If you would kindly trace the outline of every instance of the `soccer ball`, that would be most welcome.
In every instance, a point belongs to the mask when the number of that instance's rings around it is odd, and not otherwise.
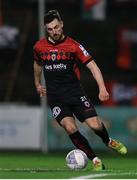
[[[88,160],[87,156],[82,150],[78,149],[75,149],[71,151],[67,154],[66,158],[66,162],[67,166],[71,169],[83,169],[87,166]]]

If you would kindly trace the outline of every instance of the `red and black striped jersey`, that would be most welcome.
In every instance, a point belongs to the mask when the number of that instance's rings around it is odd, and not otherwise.
[[[48,39],[44,38],[35,43],[34,50],[34,60],[39,64],[43,66],[44,75],[46,84],[47,94],[49,96],[56,96],[63,97],[61,96],[69,97],[69,95],[75,95],[81,91],[81,86],[79,80],[80,76],[80,72],[77,65],[79,60],[80,61],[85,64],[89,63],[92,59],[92,57],[86,50],[83,46],[71,38],[67,36],[63,39],[63,40],[55,44],[49,41]]]

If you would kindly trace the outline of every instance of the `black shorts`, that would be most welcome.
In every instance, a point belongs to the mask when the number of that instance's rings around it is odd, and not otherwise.
[[[75,116],[79,121],[83,122],[88,118],[97,116],[97,115],[96,111],[94,107],[90,101],[86,96],[76,96],[78,97],[68,98],[64,100],[58,101],[53,101],[49,103],[49,105],[51,109],[53,116],[57,121],[60,125],[60,122],[63,118],[68,117],[73,117]]]

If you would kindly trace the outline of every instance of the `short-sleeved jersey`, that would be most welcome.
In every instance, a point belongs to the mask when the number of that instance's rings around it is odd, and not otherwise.
[[[79,79],[80,77],[80,72],[77,65],[78,61],[80,61],[85,64],[89,63],[92,59],[92,56],[87,52],[83,46],[71,38],[67,36],[60,42],[54,44],[47,39],[45,38],[42,39],[37,42],[36,43],[34,47],[34,59],[38,64],[43,66],[44,75],[46,84],[47,96],[51,98],[68,98],[76,95],[80,95],[82,91],[81,86]]]

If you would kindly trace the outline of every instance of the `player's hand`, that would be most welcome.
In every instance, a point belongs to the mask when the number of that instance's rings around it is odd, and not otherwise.
[[[40,96],[41,97],[46,96],[46,90],[44,86],[40,85],[39,84],[36,88],[38,93]]]
[[[101,101],[105,101],[109,99],[109,93],[105,90],[100,90],[99,94],[99,98]]]

